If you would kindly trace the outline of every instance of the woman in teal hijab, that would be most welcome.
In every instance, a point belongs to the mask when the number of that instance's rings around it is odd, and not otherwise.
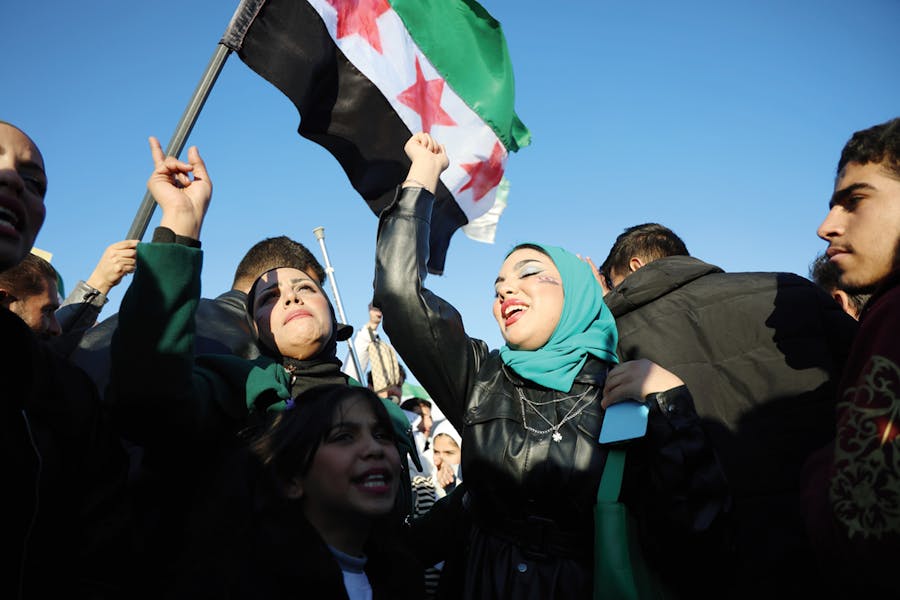
[[[617,366],[615,325],[590,266],[571,253],[550,245],[523,244],[510,251],[496,277],[493,311],[506,345],[492,352],[483,341],[467,336],[457,310],[424,287],[434,191],[448,158],[428,134],[416,134],[405,146],[413,165],[394,203],[382,212],[378,231],[374,304],[383,311],[385,330],[402,359],[463,438],[462,469],[467,479],[430,512],[422,535],[457,542],[422,546],[457,549],[445,555],[423,555],[426,566],[443,559],[442,598],[591,598],[593,570],[593,509],[608,450],[598,439],[608,406],[630,399],[638,400],[647,418],[647,432],[629,452],[622,497],[647,534],[646,546],[662,552],[661,569],[677,575],[685,567],[683,545],[705,535],[722,510],[724,490],[709,484],[718,474],[714,456],[706,445],[688,391],[676,376],[647,361],[631,361]]]

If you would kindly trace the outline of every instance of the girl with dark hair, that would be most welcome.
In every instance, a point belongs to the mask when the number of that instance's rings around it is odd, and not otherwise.
[[[389,518],[401,485],[400,462],[389,415],[382,401],[367,388],[327,384],[300,394],[288,409],[275,415],[251,448],[264,466],[266,476],[261,482],[255,521],[248,531],[251,537],[241,568],[244,572],[237,596],[274,599],[298,597],[298,593],[320,598],[385,599],[420,598],[423,591],[420,579],[396,576],[396,563],[411,569],[415,561],[393,540],[396,530]]]
[[[429,512],[428,535],[434,537],[444,519],[447,540],[455,534],[460,546],[449,555],[424,557],[426,564],[446,558],[440,589],[444,598],[588,598],[592,595],[594,563],[593,508],[609,450],[597,440],[609,406],[633,397],[647,403],[647,435],[630,445],[621,498],[638,520],[644,554],[671,587],[695,579],[692,574],[707,565],[702,554],[726,504],[726,491],[714,456],[706,443],[689,394],[679,378],[647,360],[616,365],[617,331],[589,265],[561,248],[539,244],[519,245],[508,254],[496,278],[493,311],[506,345],[492,352],[483,341],[467,337],[457,310],[423,287],[428,256],[431,210],[439,175],[449,165],[444,149],[427,134],[416,134],[404,148],[413,163],[396,201],[381,214],[376,249],[375,304],[383,308],[385,329],[404,361],[462,436],[462,468],[466,481]]]
[[[112,369],[108,396],[124,437],[142,448],[143,456],[135,495],[141,517],[140,531],[147,597],[227,597],[230,593],[227,566],[250,512],[257,465],[245,445],[271,413],[283,410],[297,395],[324,385],[349,383],[336,354],[337,342],[349,336],[349,330],[337,323],[333,307],[319,281],[320,274],[304,253],[286,254],[257,277],[248,295],[248,317],[256,331],[262,355],[252,361],[229,355],[193,355],[202,258],[199,236],[212,193],[210,178],[196,148],[189,149],[187,163],[164,155],[158,140],[151,138],[151,152],[156,167],[147,184],[163,213],[152,243],[137,245],[138,268],[121,304],[118,326],[112,342]],[[405,453],[415,448],[412,438],[403,436],[409,425],[404,413],[396,406],[397,442]],[[411,492],[405,485],[405,497],[397,506],[398,516],[407,514]]]

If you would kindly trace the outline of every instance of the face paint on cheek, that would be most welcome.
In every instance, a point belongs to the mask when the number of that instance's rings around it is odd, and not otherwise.
[[[547,275],[538,275],[538,281],[542,283],[546,283],[559,286],[560,284],[559,280],[551,276]]]

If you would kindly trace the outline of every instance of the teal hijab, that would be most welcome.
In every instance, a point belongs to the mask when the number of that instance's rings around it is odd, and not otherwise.
[[[603,292],[589,265],[570,252],[558,247],[539,244],[523,244],[541,248],[551,259],[561,274],[564,297],[564,303],[559,323],[547,343],[537,350],[515,350],[506,345],[499,350],[502,361],[520,376],[548,388],[564,392],[570,391],[576,376],[586,362],[588,354],[609,362],[616,363],[617,329],[612,315],[602,298]]]

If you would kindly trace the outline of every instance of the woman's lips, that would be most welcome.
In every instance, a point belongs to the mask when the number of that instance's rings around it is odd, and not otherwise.
[[[354,484],[367,493],[378,494],[383,494],[391,491],[393,477],[389,470],[385,469],[376,469],[367,472],[354,479]]]
[[[524,314],[526,310],[522,309],[524,310],[519,310],[514,312],[505,319],[504,323],[507,328],[519,320]]]
[[[527,309],[527,305],[519,299],[508,299],[501,304],[501,314],[504,319],[504,325],[507,327],[518,321]],[[513,310],[511,309],[518,307],[518,310]]]
[[[296,310],[289,313],[284,320],[284,325],[291,321],[295,319],[300,318],[310,317],[312,314],[305,310]]]

